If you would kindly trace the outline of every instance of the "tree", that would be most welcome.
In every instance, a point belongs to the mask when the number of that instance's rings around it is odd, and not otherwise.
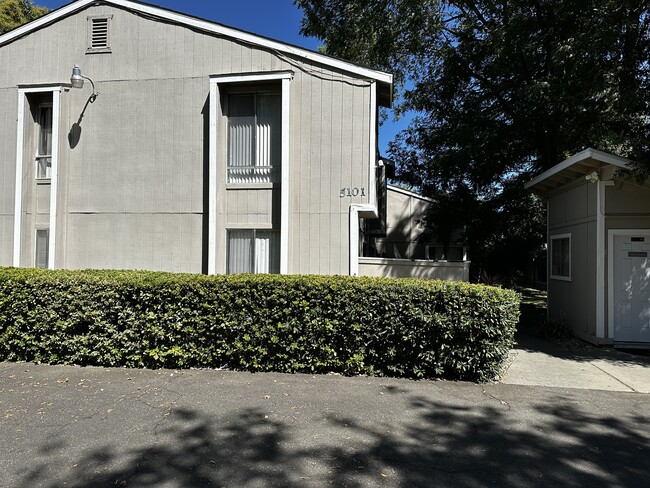
[[[0,35],[5,33],[28,22],[32,21],[48,12],[47,7],[35,6],[31,0],[0,0]]]
[[[650,174],[650,85],[650,19],[647,0],[464,0],[295,0],[305,12],[301,32],[324,40],[326,52],[395,73],[401,97],[397,111],[413,110],[418,115],[390,146],[390,154],[398,163],[397,178],[438,199],[452,199],[447,208],[466,208],[471,200],[472,212],[488,220],[495,229],[511,215],[525,216],[533,205],[538,214],[528,216],[539,225],[541,205],[520,189],[523,181],[585,147],[595,147],[634,159],[638,173]],[[488,236],[473,231],[484,226],[466,212],[458,216],[458,223],[467,226],[466,240],[481,234],[482,240],[468,243],[485,251],[508,243],[500,231]],[[540,226],[522,226],[538,236]],[[505,205],[504,197],[519,199]]]

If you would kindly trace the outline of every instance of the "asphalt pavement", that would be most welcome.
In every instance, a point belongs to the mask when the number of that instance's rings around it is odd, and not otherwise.
[[[585,486],[632,487],[648,485],[650,452],[650,395],[637,392],[496,383],[485,384],[439,381],[413,381],[381,378],[268,374],[208,370],[158,371],[0,363],[0,487],[71,487],[76,488],[127,487],[382,487]]]

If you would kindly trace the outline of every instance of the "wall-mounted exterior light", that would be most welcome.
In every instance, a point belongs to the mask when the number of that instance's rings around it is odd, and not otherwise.
[[[99,93],[95,91],[95,86],[93,80],[90,78],[81,74],[81,70],[79,66],[75,64],[72,70],[72,74],[70,80],[72,87],[77,89],[83,88],[84,80],[90,81],[92,88],[92,94],[90,98],[90,102],[93,103],[99,94]]]

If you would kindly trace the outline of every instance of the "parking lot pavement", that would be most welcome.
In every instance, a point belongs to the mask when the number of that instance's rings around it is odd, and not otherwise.
[[[646,460],[650,457],[650,395],[628,392],[516,385],[497,383],[485,384],[439,381],[415,381],[381,378],[240,373],[208,370],[158,371],[0,363],[0,487],[185,487],[220,486],[245,487],[315,487],[328,486],[373,487],[488,486],[511,487],[541,484],[552,486],[642,486],[647,482]]]

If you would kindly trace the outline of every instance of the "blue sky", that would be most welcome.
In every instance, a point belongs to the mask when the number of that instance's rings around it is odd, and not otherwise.
[[[160,6],[262,35],[310,49],[315,50],[320,43],[317,39],[304,37],[299,34],[302,11],[294,5],[292,0],[237,0],[233,2],[229,1],[201,0],[150,0],[146,2]],[[387,145],[397,132],[406,126],[406,121],[393,122],[393,114],[389,113],[388,118],[380,128],[379,135],[379,143],[382,156],[386,154]],[[34,4],[46,6],[50,9],[56,9],[71,2],[68,0],[34,0]]]

